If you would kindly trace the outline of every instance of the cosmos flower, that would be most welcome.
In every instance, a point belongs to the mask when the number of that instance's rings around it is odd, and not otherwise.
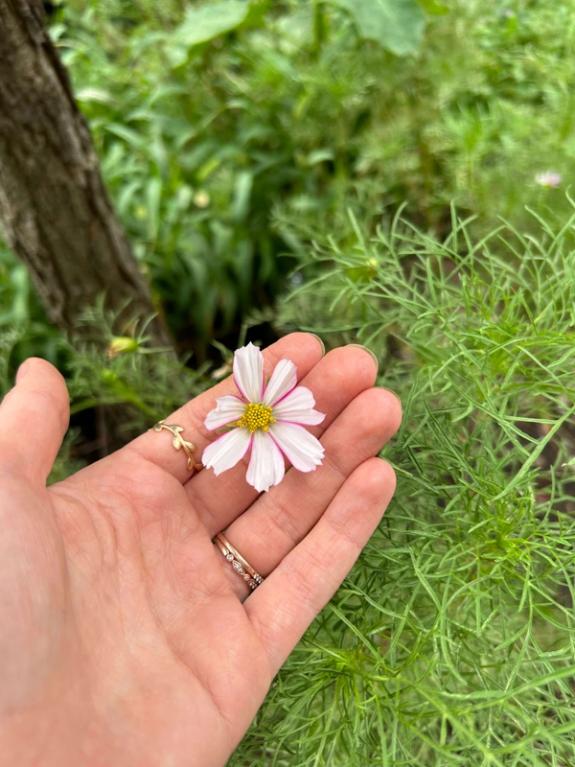
[[[266,385],[263,372],[263,356],[261,350],[250,343],[234,352],[233,377],[240,396],[228,395],[217,398],[215,409],[209,412],[205,420],[205,427],[210,430],[228,427],[228,431],[207,446],[202,454],[202,463],[207,468],[213,468],[216,476],[236,465],[246,454],[251,453],[245,480],[259,492],[267,490],[281,481],[285,472],[284,456],[298,471],[311,472],[322,463],[325,448],[304,426],[320,424],[326,416],[314,408],[315,400],[311,391],[303,386],[297,386],[297,373],[295,364],[289,358],[278,361]]]
[[[537,173],[535,176],[535,182],[539,185],[543,187],[550,188],[557,188],[560,186],[562,179],[561,174],[555,171],[548,170],[543,172]]]

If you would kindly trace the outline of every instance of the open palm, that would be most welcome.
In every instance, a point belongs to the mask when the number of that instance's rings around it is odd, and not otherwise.
[[[190,477],[183,452],[174,450],[169,433],[147,432],[114,454],[46,489],[46,480],[68,423],[67,391],[59,373],[45,361],[30,359],[20,370],[15,388],[3,399],[0,416],[0,764],[78,766],[223,765],[246,730],[279,668],[311,621],[336,590],[379,521],[394,490],[394,471],[375,455],[400,425],[400,406],[393,393],[373,387],[377,365],[361,347],[345,346],[324,355],[316,336],[295,332],[264,350],[266,373],[285,356],[296,363],[300,380],[313,391],[326,421],[312,429],[327,450],[323,466],[308,475],[290,469],[281,484],[261,496],[245,481],[245,462],[217,478],[207,469]],[[201,450],[214,438],[202,424],[216,397],[235,390],[228,379],[188,403],[166,420],[184,427],[183,435]],[[252,594],[211,542],[220,530],[266,579]]]

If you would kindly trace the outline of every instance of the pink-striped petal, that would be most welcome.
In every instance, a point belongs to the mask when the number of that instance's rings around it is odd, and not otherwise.
[[[307,387],[298,386],[285,396],[278,404],[273,407],[273,416],[278,421],[286,421],[299,424],[308,425],[316,425],[322,422],[326,414],[314,409],[315,401],[313,394]]]
[[[267,491],[270,487],[278,484],[284,476],[285,468],[283,455],[269,434],[262,431],[256,431],[253,436],[252,451],[245,480],[259,492]]]
[[[303,472],[313,471],[317,466],[321,464],[324,456],[324,449],[320,442],[309,432],[301,426],[294,424],[282,422],[277,422],[271,426],[269,431],[279,447],[294,467]]]
[[[247,405],[236,396],[230,395],[226,395],[216,399],[216,408],[209,412],[204,422],[207,429],[212,430],[238,420],[243,414]]]
[[[297,381],[297,370],[295,365],[291,360],[285,359],[281,359],[276,365],[265,389],[263,400],[265,404],[272,406],[296,387]]]
[[[250,342],[246,346],[242,347],[235,351],[233,363],[233,378],[238,388],[245,399],[250,402],[260,402],[263,395],[263,356],[261,351]]]
[[[217,439],[206,447],[202,455],[202,463],[207,468],[213,468],[214,472],[216,476],[229,469],[234,467],[245,455],[251,443],[251,437],[250,433],[247,429],[237,428],[228,432]]]

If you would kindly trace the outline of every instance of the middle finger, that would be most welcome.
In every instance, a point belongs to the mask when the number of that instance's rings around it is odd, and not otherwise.
[[[361,392],[373,385],[377,372],[376,361],[364,347],[349,345],[329,351],[298,384],[304,385],[311,389],[316,399],[316,408],[327,415],[321,425],[309,429],[318,437],[345,407],[351,401]],[[186,485],[188,496],[211,536],[221,531],[254,502],[258,495],[257,491],[247,483],[245,477],[249,455],[233,468],[216,478],[211,470],[205,470],[194,476]]]

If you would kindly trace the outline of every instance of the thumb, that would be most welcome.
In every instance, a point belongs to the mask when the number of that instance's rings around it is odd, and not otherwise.
[[[69,399],[66,385],[62,376],[54,366],[41,358],[29,358],[19,367],[14,388],[4,398],[0,406],[0,466],[26,476],[34,484],[44,484],[51,469],[67,429],[69,420]]]

